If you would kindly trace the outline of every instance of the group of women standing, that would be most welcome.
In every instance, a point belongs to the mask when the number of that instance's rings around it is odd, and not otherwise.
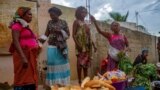
[[[45,34],[37,38],[29,27],[28,23],[30,23],[32,19],[32,16],[31,9],[27,7],[19,7],[15,14],[15,16],[11,24],[10,23],[10,27],[12,31],[13,42],[10,48],[10,52],[11,51],[13,55],[14,69],[14,90],[35,90],[37,89],[38,81],[37,68],[36,70],[37,61],[36,59],[38,55],[41,48],[37,42],[44,43],[48,37],[47,63],[46,85],[50,86],[53,85],[62,86],[69,85],[70,83],[70,67],[68,59],[68,49],[66,41],[70,36],[70,34],[68,26],[66,21],[59,18],[62,14],[61,10],[57,7],[53,7],[48,10],[49,15],[50,13],[51,20],[49,20]],[[79,84],[81,83],[81,73],[83,69],[84,78],[85,77],[86,77],[88,73],[88,67],[90,66],[91,62],[90,62],[92,54],[92,50],[96,51],[97,48],[95,46],[92,40],[89,26],[86,24],[84,19],[87,15],[88,13],[86,8],[82,6],[81,6],[76,9],[75,16],[75,20],[73,23],[73,30],[72,34],[74,42],[75,42],[77,61],[77,69]],[[114,50],[118,51],[122,51],[126,49],[127,46],[128,48],[128,42],[126,37],[122,34],[120,34],[120,27],[118,23],[114,21],[111,25],[111,29],[114,33],[106,32],[102,31],[97,24],[96,20],[92,15],[91,17],[91,21],[95,24],[97,31],[105,37],[109,42],[111,51]],[[115,55],[111,54],[113,52],[109,52],[108,59],[108,63],[107,70],[112,70],[117,67],[117,63]]]

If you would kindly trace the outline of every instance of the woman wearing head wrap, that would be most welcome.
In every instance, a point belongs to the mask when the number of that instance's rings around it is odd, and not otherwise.
[[[143,49],[141,54],[138,55],[135,60],[133,64],[133,66],[134,66],[141,63],[144,64],[148,63],[147,62],[148,50],[147,49]]]
[[[117,56],[117,55],[120,51],[125,52],[129,50],[129,44],[127,39],[125,35],[121,33],[120,32],[120,24],[117,22],[112,22],[110,29],[112,30],[112,33],[107,31],[106,33],[106,31],[102,31],[99,27],[96,20],[92,15],[91,18],[91,19],[95,25],[98,32],[99,33],[105,37],[108,41],[109,42],[108,57],[107,56],[108,62],[106,67],[107,69],[107,71],[111,71],[118,68],[118,60],[119,60]]]
[[[13,41],[10,48],[10,51],[13,55],[14,73],[14,90],[36,90],[38,82],[37,71],[36,66],[37,68],[37,63],[36,59],[38,54],[39,48],[38,43],[37,43],[35,35],[29,27],[28,23],[30,23],[32,19],[32,17],[31,8],[27,7],[19,7],[15,14],[15,16],[9,27],[10,27],[12,31],[12,35]]]
[[[48,10],[48,11],[50,15],[51,19],[48,23],[47,26],[47,28],[44,35],[41,36],[39,40],[42,43],[44,43],[47,38],[49,37],[48,44],[47,59],[47,69],[46,80],[46,84],[47,86],[56,85],[62,86],[70,84],[70,68],[68,60],[68,51],[66,41],[69,37],[70,35],[68,26],[66,21],[61,19],[59,19],[59,17],[62,13],[60,9],[55,7],[53,7]]]

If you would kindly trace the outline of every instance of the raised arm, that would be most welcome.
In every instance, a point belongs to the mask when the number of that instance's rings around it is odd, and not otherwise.
[[[97,31],[106,38],[108,38],[112,35],[108,32],[102,31],[99,27],[96,20],[92,15],[91,18],[91,19],[95,26]]]

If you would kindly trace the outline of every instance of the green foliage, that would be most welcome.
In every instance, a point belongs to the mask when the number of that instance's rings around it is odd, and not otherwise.
[[[116,12],[111,12],[109,13],[110,17],[116,21],[125,22],[126,22],[129,14],[129,10],[126,14],[127,15],[121,15],[120,13]]]
[[[134,74],[137,75],[137,74],[146,78],[149,78],[155,80],[157,79],[157,75],[156,66],[153,64],[139,64],[135,66],[134,70]]]
[[[132,71],[133,67],[133,66],[129,57],[126,56],[125,53],[121,52],[119,53],[117,54],[119,55],[117,55],[119,59],[119,64],[118,65],[119,69],[123,71],[127,74],[128,74]]]
[[[137,76],[136,74],[135,79],[133,83],[133,86],[144,86],[145,88],[145,90],[153,90],[151,88],[151,84],[149,80],[149,79],[146,78],[142,76],[138,75]]]
[[[127,74],[130,74],[128,73],[133,72],[135,80],[134,80],[132,85],[135,86],[144,86],[145,88],[145,90],[152,90],[151,87],[151,81],[156,80],[157,80],[157,75],[158,75],[156,70],[156,66],[153,64],[139,64],[134,67],[133,66],[129,57],[126,56],[124,52],[119,52],[121,53],[117,53],[119,54],[117,55],[119,59],[119,63],[118,65],[119,69],[123,71]]]
[[[135,81],[133,83],[134,86],[144,86],[146,90],[152,90],[150,85],[150,81],[152,80],[156,80],[157,79],[157,75],[156,66],[153,64],[139,64],[135,66],[133,71],[134,73]]]

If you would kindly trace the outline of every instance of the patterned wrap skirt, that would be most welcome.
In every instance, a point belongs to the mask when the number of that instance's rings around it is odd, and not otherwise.
[[[64,85],[69,85],[70,83],[70,66],[68,60],[68,55],[67,58],[64,57],[59,49],[55,46],[48,46],[47,55],[47,66],[46,81],[46,85],[50,86],[53,85],[57,84]]]

